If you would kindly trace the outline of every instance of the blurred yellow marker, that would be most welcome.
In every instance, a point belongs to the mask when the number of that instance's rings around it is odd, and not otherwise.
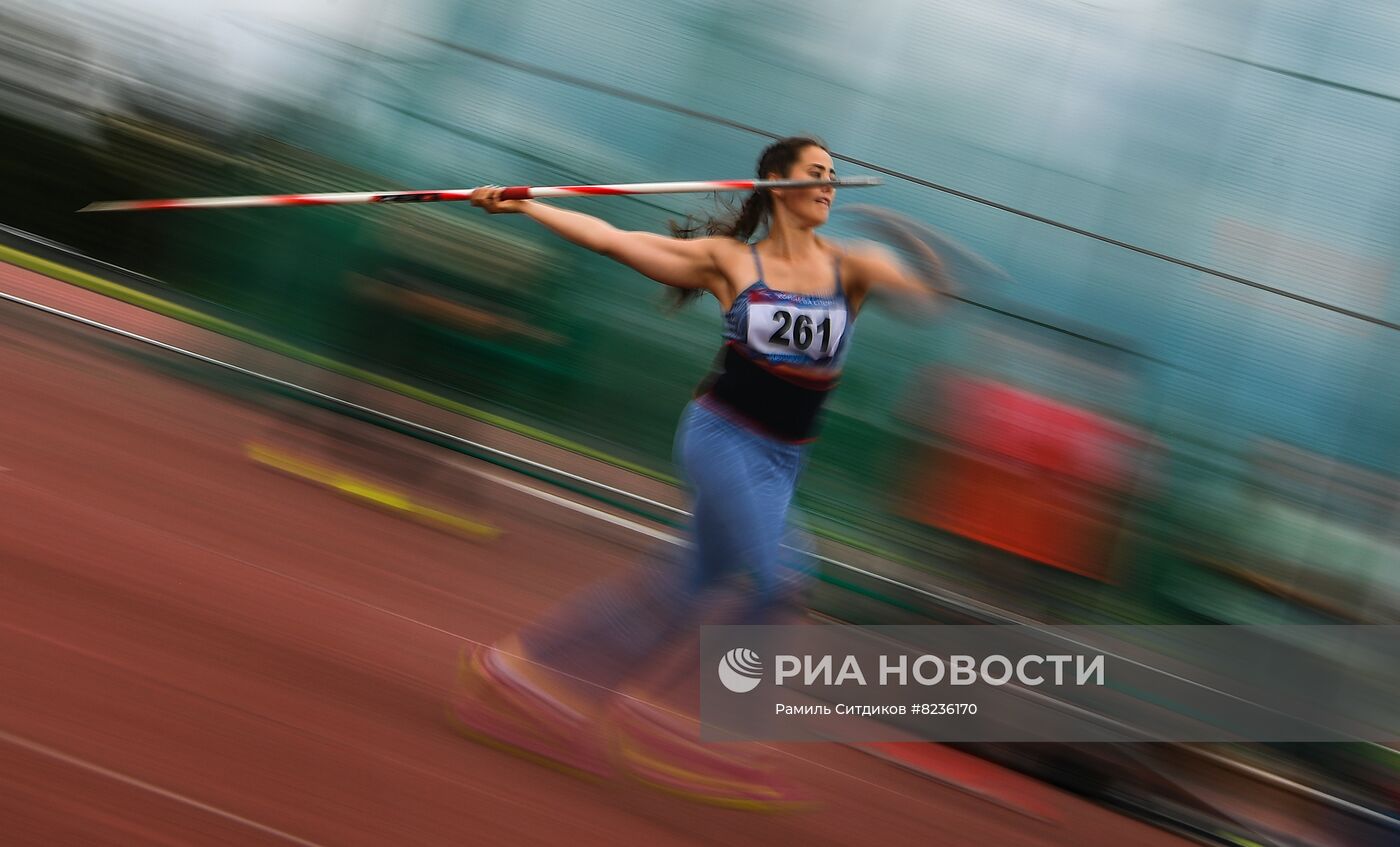
[[[1230,843],[1244,847],[1265,847],[1265,845],[1253,840],[1227,832],[1219,831],[1217,835]]]
[[[331,489],[339,494],[367,502],[379,507],[404,514],[421,523],[443,527],[468,536],[480,538],[494,538],[500,536],[500,530],[492,526],[415,502],[404,493],[378,485],[336,469],[318,465],[255,443],[248,443],[245,454],[254,462]]]

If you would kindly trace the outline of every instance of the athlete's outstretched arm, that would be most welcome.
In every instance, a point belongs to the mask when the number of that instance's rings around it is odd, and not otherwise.
[[[491,213],[518,213],[527,215],[566,240],[615,260],[658,282],[676,287],[712,290],[720,276],[714,253],[713,239],[678,239],[651,233],[622,230],[597,217],[529,200],[499,200],[500,189],[494,187],[474,193],[471,202]]]

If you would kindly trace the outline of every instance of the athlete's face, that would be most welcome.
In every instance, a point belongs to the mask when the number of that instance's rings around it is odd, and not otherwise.
[[[774,189],[774,195],[791,220],[802,228],[815,228],[827,222],[834,199],[835,189],[830,184],[816,187],[800,189]],[[813,145],[803,148],[787,174],[773,176],[778,178],[793,179],[834,180],[836,176],[831,156],[819,146]]]

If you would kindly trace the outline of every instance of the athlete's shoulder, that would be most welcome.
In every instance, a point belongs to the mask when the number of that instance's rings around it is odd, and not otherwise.
[[[850,263],[857,266],[865,266],[890,261],[894,256],[893,251],[881,244],[872,241],[853,239],[841,241],[828,241],[831,250],[839,256],[844,263]]]
[[[888,248],[874,242],[859,240],[848,241],[828,241],[829,247],[838,260],[843,280],[847,286],[859,287],[868,283],[871,279],[879,276],[897,261],[893,252]]]

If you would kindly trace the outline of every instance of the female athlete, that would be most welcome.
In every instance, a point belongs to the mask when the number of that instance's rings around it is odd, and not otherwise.
[[[675,458],[693,501],[689,543],[675,551],[677,561],[623,584],[604,584],[572,600],[546,621],[489,648],[464,651],[450,711],[460,731],[588,775],[605,776],[621,771],[658,787],[724,806],[776,809],[801,802],[797,791],[783,784],[768,766],[698,743],[692,724],[615,692],[655,666],[667,647],[698,625],[700,613],[723,590],[745,582],[735,623],[769,623],[802,582],[801,556],[785,555],[789,505],[823,405],[839,378],[857,315],[867,301],[884,297],[898,301],[899,310],[930,309],[949,281],[936,254],[911,235],[899,239],[919,257],[920,272],[912,272],[890,252],[871,244],[843,247],[816,235],[831,214],[834,186],[755,190],[735,215],[689,231],[672,226],[674,237],[620,230],[600,219],[533,201],[501,200],[499,187],[478,191],[471,203],[490,213],[523,213],[568,241],[608,257],[676,290],[682,300],[709,292],[722,311],[724,344],[719,366],[684,410],[675,441]],[[756,172],[760,179],[834,180],[833,160],[822,141],[795,136],[777,141],[763,151]]]

